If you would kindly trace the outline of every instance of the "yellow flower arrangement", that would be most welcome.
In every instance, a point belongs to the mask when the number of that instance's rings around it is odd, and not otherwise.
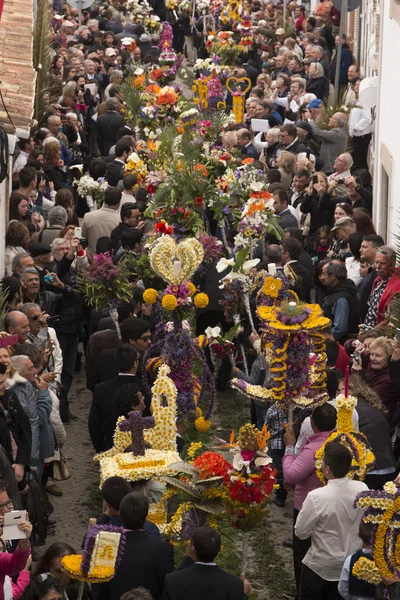
[[[326,441],[324,445],[315,452],[316,469],[316,473],[321,482],[325,485],[326,481],[321,469],[326,444],[333,441],[338,441],[349,449],[353,457],[351,469],[347,476],[351,478],[356,476],[358,480],[363,480],[366,474],[374,465],[375,459],[366,437],[362,433],[354,431],[352,417],[353,410],[357,404],[357,399],[351,395],[347,397],[342,394],[336,398],[337,414],[337,428]]]
[[[176,449],[176,406],[177,390],[175,384],[168,376],[170,369],[167,364],[162,364],[158,371],[157,378],[152,389],[152,396],[151,409],[155,422],[155,428],[144,430],[144,440],[152,446],[145,451],[145,456],[135,456],[130,452],[125,452],[132,444],[131,432],[120,431],[119,425],[126,417],[119,417],[114,434],[114,447],[107,451],[94,457],[100,464],[100,471],[101,485],[109,476],[118,475],[130,481],[141,479],[156,478],[176,474],[175,470],[168,465],[181,461]]]
[[[182,527],[182,523],[184,514],[190,509],[192,503],[182,503],[178,508],[174,514],[169,522],[164,529],[164,535],[176,535],[180,534]]]
[[[69,555],[62,558],[61,562],[63,570],[73,579],[84,582],[97,583],[104,583],[109,581],[114,577],[115,569],[110,567],[96,567],[91,570],[91,576],[85,576],[81,569],[82,555]]]
[[[352,570],[352,574],[358,578],[364,580],[373,585],[378,585],[382,582],[382,578],[378,568],[374,561],[364,557],[360,557],[354,565]]]
[[[195,294],[196,290],[196,287],[190,280],[187,284],[190,296],[193,296]]]
[[[178,304],[177,300],[175,296],[171,294],[167,294],[163,296],[162,301],[162,305],[165,310],[171,311],[175,309],[177,309],[176,308]]]
[[[209,303],[209,299],[207,294],[203,293],[198,293],[194,298],[194,303],[196,307],[202,309],[206,307]]]
[[[148,304],[153,304],[157,301],[158,297],[158,291],[153,288],[149,288],[144,291],[143,296],[143,301]]]
[[[205,432],[209,431],[209,430],[211,426],[211,422],[210,420],[206,420],[202,415],[195,420],[195,426],[198,431],[205,433]]]
[[[262,288],[262,292],[266,295],[272,298],[277,298],[281,289],[283,284],[281,279],[276,279],[271,276],[267,276],[264,281]]]
[[[177,244],[172,237],[165,235],[156,240],[152,247],[149,257],[151,267],[163,280],[172,285],[179,285],[188,280],[198,268],[202,261],[204,256],[204,252],[202,244],[196,238],[187,238]],[[179,268],[175,269],[177,263]]]
[[[192,459],[193,459],[199,450],[201,450],[203,445],[201,441],[199,442],[192,442],[189,447],[187,451],[187,456]]]
[[[125,165],[125,174],[129,174],[132,173],[136,175],[139,183],[145,179],[148,174],[147,166],[146,165],[136,152],[132,152],[130,156],[129,156]]]
[[[306,320],[300,323],[289,325],[284,324],[279,320],[276,307],[263,306],[259,306],[257,310],[259,317],[268,324],[269,328],[281,331],[293,332],[305,329],[308,330],[316,330],[327,326],[330,324],[330,320],[323,316],[320,306],[315,304],[307,304],[307,306],[311,311]]]

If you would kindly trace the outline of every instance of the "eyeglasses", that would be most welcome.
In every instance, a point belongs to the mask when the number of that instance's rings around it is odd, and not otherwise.
[[[28,317],[28,319],[34,321],[38,321],[39,319],[39,315],[35,315],[37,316]]]
[[[151,336],[149,334],[148,336],[140,337],[139,339],[143,341],[147,341],[151,340]]]
[[[11,510],[13,508],[13,504],[11,500],[10,499],[5,503],[1,503],[0,506],[0,511],[6,509],[6,508]]]

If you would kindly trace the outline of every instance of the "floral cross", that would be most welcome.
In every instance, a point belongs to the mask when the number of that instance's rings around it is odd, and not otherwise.
[[[145,456],[145,444],[143,430],[155,427],[155,421],[153,417],[143,417],[141,411],[133,411],[128,414],[128,419],[122,421],[119,425],[120,431],[130,431],[132,436],[132,451],[134,456]]]

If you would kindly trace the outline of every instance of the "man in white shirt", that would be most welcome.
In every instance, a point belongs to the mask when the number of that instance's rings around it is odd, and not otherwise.
[[[327,486],[309,492],[295,523],[295,535],[302,540],[311,537],[311,546],[303,560],[303,565],[300,588],[300,600],[316,600],[325,596],[328,600],[341,598],[337,588],[344,562],[347,557],[361,547],[361,541],[358,536],[359,524],[364,510],[354,508],[354,502],[357,494],[368,489],[363,482],[350,480],[346,476],[350,469],[352,458],[350,451],[337,441],[326,444],[322,467],[322,471],[327,480]]]
[[[30,154],[35,148],[34,141],[32,137],[27,138],[29,139],[22,139],[24,138],[19,139],[18,143],[19,149],[20,147],[20,152],[15,161],[13,167],[13,173],[19,172],[22,168],[26,166],[27,161]]]
[[[88,252],[94,255],[96,251],[96,245],[99,238],[104,237],[110,237],[112,231],[120,223],[119,213],[119,209],[121,198],[121,192],[118,188],[109,186],[105,192],[104,203],[101,209],[86,213],[82,225],[82,237],[88,240]]]

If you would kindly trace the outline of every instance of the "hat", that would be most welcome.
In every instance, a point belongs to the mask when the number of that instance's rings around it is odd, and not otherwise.
[[[116,50],[113,48],[107,48],[105,52],[105,56],[107,57],[116,56],[117,54]]]
[[[67,20],[63,22],[62,27],[63,28],[74,28],[75,26],[73,22]]]
[[[142,43],[149,42],[150,40],[149,36],[147,35],[149,34],[144,33],[140,36],[139,41]]]
[[[321,108],[323,104],[322,100],[318,99],[314,99],[310,101],[306,106],[307,109],[316,109]]]
[[[311,125],[306,121],[300,121],[296,123],[296,127],[299,128],[300,128],[308,132],[309,133],[313,132],[312,131]]]
[[[285,35],[285,30],[282,28],[278,28],[275,33],[277,35]]]
[[[303,60],[303,62],[304,65],[310,64],[314,62],[316,62],[314,58],[309,57]]]
[[[50,245],[43,243],[41,243],[37,242],[32,244],[29,249],[29,252],[33,258],[43,255],[51,253],[51,249]]]
[[[354,220],[350,217],[344,217],[339,219],[335,222],[334,226],[331,230],[332,232],[347,226],[355,225],[355,224]]]

